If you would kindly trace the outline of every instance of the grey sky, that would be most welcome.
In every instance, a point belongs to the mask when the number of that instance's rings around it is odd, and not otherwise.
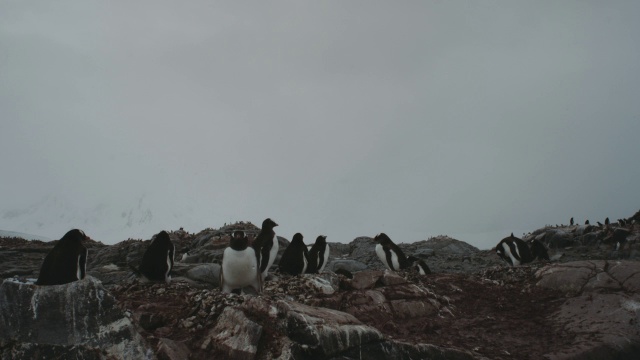
[[[572,215],[579,221],[629,216],[639,209],[640,135],[640,3],[636,1],[517,1],[359,2],[353,1],[252,3],[203,1],[61,2],[2,0],[0,4],[0,229],[27,232],[58,239],[70,227],[80,227],[97,240],[112,243],[130,236],[147,238],[161,230],[184,226],[192,232],[239,219],[259,223],[268,216],[280,223],[279,234],[288,238],[300,231],[308,244],[321,232],[331,241],[347,242],[358,236],[387,232],[395,242],[411,242],[443,233],[487,249],[510,232],[521,233],[547,224],[566,223]],[[151,211],[153,220],[126,227],[119,223],[131,209]]]

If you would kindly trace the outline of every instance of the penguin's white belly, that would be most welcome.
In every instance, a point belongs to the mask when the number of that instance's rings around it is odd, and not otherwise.
[[[391,268],[388,263],[387,261],[385,252],[383,247],[381,244],[377,244],[375,248],[376,253],[379,258],[386,267],[391,270]]]
[[[330,250],[329,245],[327,244],[325,245],[324,260],[321,265],[318,269],[318,273],[322,271],[325,267],[328,261]]]
[[[222,268],[224,281],[226,285],[232,288],[241,288],[253,284],[256,279],[258,268],[254,250],[250,247],[241,251],[237,251],[230,248],[226,248],[223,255]]]
[[[272,265],[273,264],[278,252],[279,248],[279,244],[277,238],[278,237],[274,235],[273,241],[273,245],[270,251],[268,262],[267,264],[268,264],[264,271],[263,270],[262,274],[263,280],[267,275],[269,270]]]
[[[306,257],[303,252],[302,256],[303,258],[303,268],[301,274],[305,274],[308,266],[308,262],[307,257]]]
[[[513,255],[510,247],[505,243],[503,243],[502,247],[506,254],[511,258],[513,266],[515,266],[520,265],[520,261]],[[517,252],[519,253],[517,246],[517,244],[514,244]]]

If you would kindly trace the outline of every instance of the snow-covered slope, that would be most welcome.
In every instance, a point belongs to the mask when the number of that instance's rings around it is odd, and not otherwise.
[[[42,234],[52,239],[58,239],[69,230],[75,228],[81,229],[91,238],[108,244],[112,244],[130,238],[137,238],[148,239],[154,234],[162,230],[173,230],[183,227],[188,231],[197,231],[212,225],[195,223],[193,200],[187,199],[174,199],[170,200],[165,197],[152,197],[144,195],[135,198],[131,198],[123,200],[106,200],[90,206],[79,204],[54,196],[49,196],[30,206],[23,208],[0,210],[0,228],[16,232],[33,233]]]

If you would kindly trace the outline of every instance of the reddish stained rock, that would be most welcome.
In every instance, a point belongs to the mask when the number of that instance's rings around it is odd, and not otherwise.
[[[222,353],[225,358],[229,358],[243,360],[251,360],[255,358],[262,333],[262,326],[248,319],[242,311],[231,307],[226,307],[218,319],[215,327],[211,330],[202,345],[201,349],[207,349],[211,343]]]
[[[398,285],[407,283],[407,280],[401,276],[394,272],[387,270],[386,270],[383,275],[381,281],[382,285],[389,286]]]

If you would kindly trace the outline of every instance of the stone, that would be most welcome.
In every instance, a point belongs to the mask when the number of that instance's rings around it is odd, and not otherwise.
[[[384,273],[383,271],[375,271],[366,271],[355,273],[353,279],[351,279],[350,284],[351,288],[358,290],[373,288],[381,277],[383,277]]]
[[[88,276],[83,280],[62,285],[46,286],[39,286],[10,279],[4,280],[0,288],[0,348],[9,344],[23,344],[23,350],[32,344],[51,346],[62,346],[55,349],[61,349],[67,346],[78,346],[88,349],[99,348],[108,356],[145,359],[153,358],[148,345],[136,330],[130,319],[116,306],[116,301],[97,279]]]
[[[368,269],[368,266],[360,261],[347,259],[336,259],[329,262],[326,267],[324,271],[329,271],[336,272],[338,269],[342,269],[348,271],[353,274],[357,272],[362,271]]]
[[[181,360],[188,359],[190,354],[189,348],[182,342],[178,342],[167,338],[160,338],[158,342],[156,355],[159,360]]]
[[[209,333],[209,340],[213,342],[214,346],[227,358],[243,360],[247,360],[254,359],[257,353],[259,341],[262,335],[262,326],[250,320],[241,310],[231,307],[226,307],[218,319],[215,327]],[[205,349],[208,345],[207,343],[202,345]]]
[[[186,272],[186,277],[195,281],[200,282],[207,283],[217,287],[220,286],[220,279],[219,281],[221,265],[217,264],[202,264],[192,268]]]

